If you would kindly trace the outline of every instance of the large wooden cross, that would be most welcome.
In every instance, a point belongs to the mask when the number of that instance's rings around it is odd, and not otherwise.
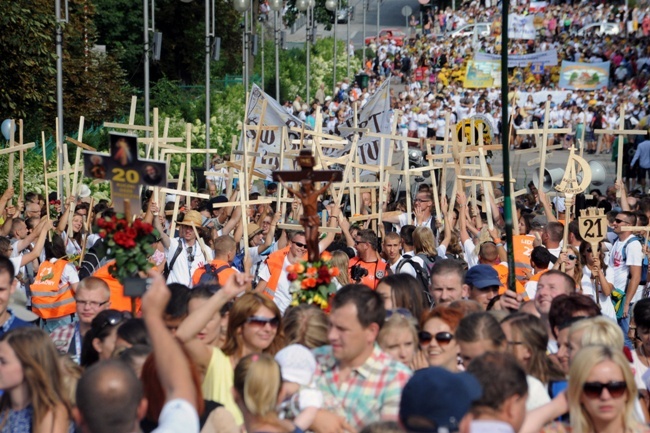
[[[297,158],[299,166],[301,167],[301,171],[279,171],[273,172],[273,180],[281,182],[285,188],[301,200],[303,207],[303,215],[301,218],[301,223],[305,229],[308,255],[308,260],[312,263],[318,260],[319,256],[318,237],[318,229],[320,225],[317,209],[317,202],[320,195],[327,190],[331,183],[342,180],[342,172],[334,170],[328,170],[316,171],[313,169],[315,165],[315,159],[310,150],[303,150]],[[301,186],[299,190],[292,190],[285,182],[295,182],[299,181]],[[318,190],[314,190],[314,182],[328,182],[325,186]]]
[[[625,105],[623,102],[620,107],[619,120],[619,125],[618,129],[598,129],[594,130],[594,134],[609,134],[618,136],[617,175],[617,180],[622,180],[622,173],[624,138],[625,135],[647,135],[647,130],[625,130]],[[616,192],[616,197],[621,198],[621,191],[619,188]]]

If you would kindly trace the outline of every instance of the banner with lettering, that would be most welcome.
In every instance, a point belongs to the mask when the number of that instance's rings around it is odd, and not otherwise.
[[[572,90],[593,90],[606,88],[609,82],[610,62],[587,63],[577,62],[562,61],[559,84],[560,88]]]
[[[510,14],[508,17],[508,37],[511,39],[523,39],[534,40],[536,37],[536,31],[534,23],[534,15],[528,15]]]
[[[518,55],[514,54],[508,54],[508,68],[521,67],[526,67],[532,63],[541,63],[544,67],[549,66],[556,66],[558,63],[558,57],[557,50],[551,50],[527,54]],[[496,54],[480,53],[476,53],[474,57],[474,61],[500,61],[500,55]]]
[[[527,280],[527,274],[532,273],[532,268],[530,264],[530,258],[534,245],[535,237],[531,235],[515,235],[513,238],[513,247],[515,266],[515,271],[518,280],[522,281]]]
[[[258,125],[261,118],[263,126],[278,127],[278,130],[262,130],[258,150],[260,155],[256,157],[256,162],[257,170],[267,175],[270,181],[272,171],[280,168],[279,158],[282,141],[282,127],[295,127],[302,128],[303,122],[298,118],[290,113],[276,101],[254,83],[248,101],[248,111],[245,118],[245,125]],[[257,131],[253,130],[246,130],[248,141],[254,143]],[[301,138],[298,133],[288,131],[289,140]],[[239,140],[237,150],[242,152],[244,147],[243,140]],[[285,159],[284,168],[293,167],[291,161]],[[262,106],[266,99],[266,111],[262,119]],[[241,160],[243,156],[239,155],[236,159]],[[312,129],[308,126],[304,125],[306,130]],[[272,169],[264,166],[272,166]]]
[[[358,128],[366,128],[372,133],[376,133],[391,134],[391,118],[392,114],[390,104],[390,80],[386,80],[375,93],[361,109],[359,113]],[[358,162],[362,164],[376,165],[380,165],[380,146],[386,146],[384,154],[387,162],[389,141],[377,138],[360,135],[358,142]],[[324,149],[324,155],[337,157],[349,152],[351,143],[354,133],[353,131],[346,131],[345,128],[352,128],[354,125],[353,115],[346,120],[344,124],[336,127],[333,135],[338,135],[348,140],[349,144],[343,150],[339,149]]]

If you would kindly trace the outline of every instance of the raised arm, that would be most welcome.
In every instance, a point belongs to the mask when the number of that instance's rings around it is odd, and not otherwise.
[[[195,407],[197,406],[196,396],[197,394],[192,377],[189,363],[180,345],[167,328],[163,320],[163,315],[171,294],[162,275],[154,270],[150,270],[149,275],[151,283],[142,300],[142,308],[143,316],[151,342],[159,379],[165,394],[167,402],[176,399],[183,399]]]
[[[553,214],[550,201],[543,189],[539,189],[538,192],[539,197],[539,201],[543,208],[546,217],[548,222],[556,222],[558,221],[555,215]]]
[[[165,250],[169,249],[170,243],[170,238],[167,233],[165,233],[164,229],[160,220],[159,215],[160,210],[157,203],[153,202],[150,205],[150,206],[153,217],[153,225],[155,229],[159,232],[161,241]]]
[[[65,231],[68,223],[68,218],[72,205],[76,200],[76,196],[71,196],[67,198],[66,206],[64,212],[61,217],[60,217],[56,227],[56,233],[60,234]]]
[[[37,226],[38,228],[40,225],[40,230],[38,239],[33,249],[28,253],[23,255],[21,259],[21,266],[23,266],[39,257],[43,249],[49,230],[52,229],[52,222],[44,217]]]

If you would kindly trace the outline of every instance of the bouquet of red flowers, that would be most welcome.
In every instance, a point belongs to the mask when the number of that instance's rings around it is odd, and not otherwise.
[[[326,251],[321,254],[320,260],[312,263],[304,261],[291,265],[287,267],[287,278],[291,283],[289,290],[292,295],[292,299],[291,306],[296,306],[302,303],[318,305],[324,311],[329,312],[330,308],[329,301],[335,292],[336,288],[333,278],[339,275],[339,269],[331,265],[331,254]]]
[[[59,215],[60,211],[61,201],[59,200],[50,200],[49,203],[49,214],[52,218],[56,218]]]
[[[155,252],[152,245],[157,238],[158,233],[153,226],[138,219],[131,224],[125,219],[111,218],[100,218],[97,224],[99,228],[99,236],[104,239],[108,248],[107,258],[115,259],[115,264],[111,266],[109,270],[112,276],[122,282],[127,278],[137,276],[139,272],[146,272],[154,265],[148,259]]]

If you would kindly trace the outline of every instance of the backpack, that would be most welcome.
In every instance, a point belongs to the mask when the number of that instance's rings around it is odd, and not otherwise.
[[[244,272],[244,264],[245,254],[243,250],[237,252],[232,262],[231,266],[241,272]]]
[[[648,258],[645,254],[642,261],[641,271],[641,275],[640,284],[646,284],[649,264]],[[642,248],[644,241],[637,236],[633,236],[625,242],[622,251],[622,260],[624,264],[627,259],[627,248],[628,244],[634,241],[640,241]],[[628,279],[632,278],[628,273]]]
[[[205,273],[201,275],[201,276],[197,285],[210,284],[218,283],[218,274],[222,271],[229,268],[231,266],[226,265],[216,268],[210,264],[205,264],[204,267]]]
[[[178,257],[182,251],[183,245],[182,247],[182,242],[179,241],[179,243],[174,255],[169,263],[166,262],[163,271],[163,277],[164,277],[166,281]]]
[[[430,305],[432,305],[432,300],[430,296],[429,289],[431,278],[431,271],[436,262],[440,258],[437,256],[428,256],[424,254],[417,254],[416,256],[420,258],[424,261],[424,266],[413,260],[412,257],[408,256],[402,259],[398,264],[396,268],[396,274],[400,273],[401,268],[407,263],[411,265],[415,271],[416,275],[416,279],[420,282],[422,290],[426,297]]]

